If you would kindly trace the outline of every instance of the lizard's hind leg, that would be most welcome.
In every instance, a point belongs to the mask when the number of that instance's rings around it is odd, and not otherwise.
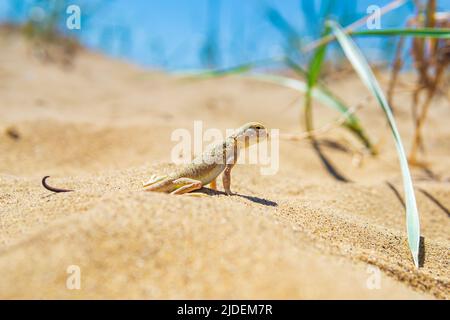
[[[143,186],[144,188],[152,185],[163,180],[163,179],[167,178],[167,175],[159,176],[153,174],[147,182],[143,182]]]
[[[210,188],[214,190],[217,190],[217,182],[215,178],[214,180],[212,180],[210,184]]]
[[[173,184],[175,184],[180,187],[170,193],[173,195],[179,195],[191,192],[192,191],[197,190],[202,188],[202,183],[201,181],[189,178],[180,178],[178,179],[173,181]]]

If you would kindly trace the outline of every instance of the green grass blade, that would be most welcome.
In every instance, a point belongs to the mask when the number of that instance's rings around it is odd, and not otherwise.
[[[255,67],[255,65],[251,63],[247,63],[249,64],[245,64],[233,67],[221,69],[205,70],[193,70],[173,73],[174,75],[179,76],[185,78],[204,79],[221,77],[229,75],[244,73],[249,71]]]
[[[353,31],[367,24],[367,22],[370,17],[374,17],[375,13],[371,13],[355,21],[349,25],[344,28],[344,33],[348,33]],[[410,0],[393,0],[381,8],[379,12],[380,16],[382,16],[387,13],[392,11],[402,6]],[[315,41],[303,47],[303,52],[307,52],[321,45],[335,40],[335,36],[331,34]]]
[[[288,67],[300,76],[306,79],[308,79],[308,72],[302,67],[294,61],[288,57],[285,57],[284,60],[285,63],[287,67]]]
[[[353,36],[403,36],[422,37],[448,39],[450,38],[450,28],[402,28],[400,29],[391,29],[369,30],[359,31],[349,33]]]
[[[325,88],[321,86],[317,86],[312,89],[311,94],[313,98],[323,105],[335,110],[345,116],[344,126],[349,130],[374,154],[376,153],[368,137],[360,124],[359,120],[341,100],[335,96]],[[286,87],[298,91],[302,93],[306,93],[308,88],[307,83],[303,81],[282,76],[266,74],[249,74],[242,77],[254,79],[271,83]]]
[[[319,78],[326,52],[327,44],[320,46],[316,49],[312,58],[309,65],[307,81],[307,90],[305,100],[305,117],[306,129],[308,132],[312,132],[314,128],[313,129],[312,106],[312,91],[317,82],[318,78]],[[329,29],[328,26],[325,30],[324,35],[328,34]]]
[[[318,80],[323,63],[326,53],[326,51],[327,45],[322,45],[316,50],[309,66],[308,86],[310,87],[314,87]]]
[[[281,76],[266,74],[253,74],[241,75],[248,71],[253,67],[263,64],[265,65],[269,62],[284,60],[286,64],[292,68],[295,72],[300,74],[305,78],[309,75],[306,71],[294,62],[285,57],[275,57],[270,59],[265,59],[225,69],[215,70],[193,70],[186,72],[178,72],[173,74],[184,79],[201,79],[215,78],[230,75],[240,75],[244,77],[264,81],[290,88],[305,94],[307,90],[307,84],[302,81]],[[326,87],[319,83],[313,88],[311,96],[322,104],[335,110],[345,116],[345,121],[342,125],[356,136],[372,154],[377,154],[370,140],[363,129],[358,119],[340,99],[332,94]]]
[[[283,56],[273,56],[273,57],[251,61],[246,63],[230,67],[219,69],[208,69],[192,70],[176,72],[172,72],[172,76],[173,75],[184,78],[201,79],[215,78],[238,74],[245,73],[253,69],[261,66],[265,66],[272,63],[277,62],[284,61],[285,57]]]
[[[312,96],[324,105],[332,108],[345,116],[345,121],[343,125],[353,133],[364,144],[366,148],[370,150],[373,155],[377,153],[370,140],[363,129],[357,117],[351,113],[348,107],[323,84],[317,79],[315,87],[312,91]],[[307,71],[291,59],[285,58],[284,60],[286,65],[297,74],[307,80],[309,76]],[[297,90],[301,91],[301,85],[297,85]],[[297,81],[297,80],[291,79]]]
[[[416,267],[419,267],[419,260],[420,226],[419,215],[416,203],[415,195],[407,160],[402,142],[390,107],[382,91],[380,86],[367,62],[359,49],[349,36],[345,34],[340,26],[335,21],[330,21],[329,23],[346,56],[361,79],[378,101],[386,116],[394,138],[398,154],[403,179],[406,208],[406,219],[408,243]]]

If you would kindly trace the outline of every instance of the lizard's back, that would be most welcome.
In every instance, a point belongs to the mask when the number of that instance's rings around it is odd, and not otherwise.
[[[227,163],[229,162],[232,155],[236,156],[234,148],[234,142],[232,139],[228,139],[223,142],[215,145],[209,146],[202,154],[198,156],[189,164],[181,168],[170,177],[175,178],[190,178],[201,181],[203,185],[209,184],[212,181],[224,170]]]
[[[180,167],[173,172],[164,177],[158,182],[148,187],[147,191],[172,192],[183,184],[177,185],[174,181],[181,178],[188,178],[202,182],[202,186],[209,184],[223,172],[232,155],[236,156],[234,144],[234,140],[228,139],[221,143],[209,146],[207,148],[202,154],[198,156],[189,164]]]

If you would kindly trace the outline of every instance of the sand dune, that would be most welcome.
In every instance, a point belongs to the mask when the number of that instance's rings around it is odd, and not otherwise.
[[[299,132],[299,100],[296,92],[271,85],[233,77],[200,81],[181,80],[162,73],[150,72],[86,51],[78,53],[72,69],[65,69],[56,64],[44,64],[32,55],[26,42],[18,37],[2,37],[0,57],[0,246],[0,298],[359,298],[449,298],[450,190],[449,176],[450,138],[448,101],[440,97],[434,102],[426,128],[427,158],[435,177],[417,168],[413,170],[422,226],[424,253],[419,271],[413,266],[406,242],[402,188],[396,153],[382,114],[374,101],[368,101],[358,114],[381,151],[378,157],[365,156],[359,166],[354,165],[352,154],[324,146],[323,152],[352,183],[337,182],[327,172],[308,142],[280,141],[280,171],[274,176],[261,176],[258,166],[242,165],[234,169],[232,189],[239,194],[231,197],[211,192],[209,197],[194,198],[142,192],[140,183],[153,173],[170,171],[171,132],[178,127],[192,130],[193,120],[202,120],[207,128],[235,128],[248,121],[259,121],[284,133]],[[350,76],[330,85],[352,105],[363,101],[368,94],[356,78]],[[404,141],[409,146],[412,130],[408,93],[399,93],[396,100],[397,118]],[[343,129],[337,128],[320,137],[337,141],[351,149],[361,149],[360,144]],[[67,268],[75,264],[81,269],[81,290],[66,289]],[[40,178],[51,174],[51,184],[77,190],[71,193],[51,194],[42,188]],[[315,107],[315,120],[317,128],[336,119],[337,115],[320,106]],[[380,269],[380,289],[370,289],[366,285],[374,271]],[[403,79],[410,82],[410,74]]]

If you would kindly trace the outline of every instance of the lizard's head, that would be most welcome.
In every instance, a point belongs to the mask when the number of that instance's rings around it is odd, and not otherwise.
[[[264,125],[256,122],[250,122],[237,129],[233,137],[238,143],[242,147],[246,148],[253,144],[258,143],[262,140],[268,138],[268,132]]]

